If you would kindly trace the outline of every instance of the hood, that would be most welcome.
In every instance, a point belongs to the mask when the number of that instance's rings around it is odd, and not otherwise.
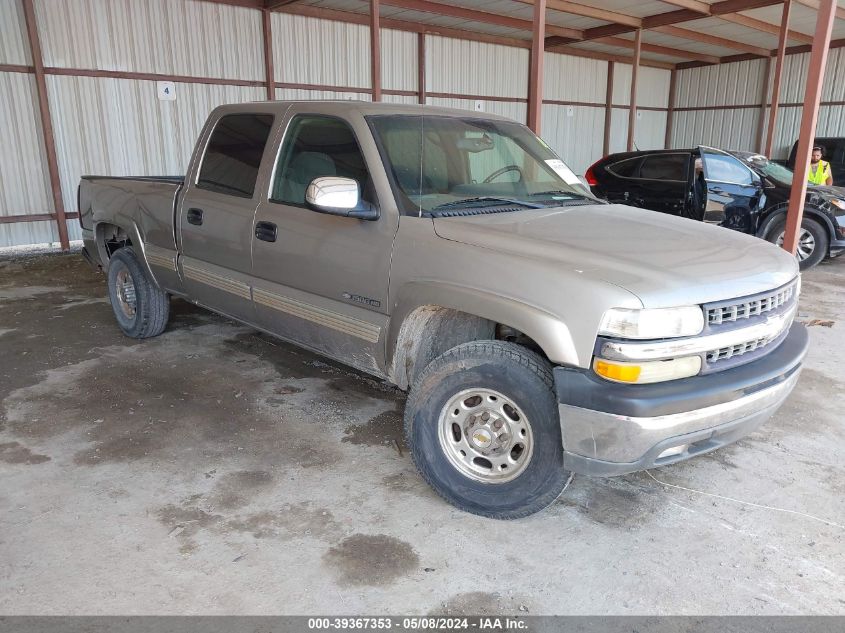
[[[799,273],[796,260],[781,249],[761,239],[700,222],[622,205],[590,205],[565,208],[528,210],[508,213],[433,219],[435,231],[442,238],[517,256],[545,259],[568,271],[593,277],[624,288],[639,297],[645,307],[660,307],[695,304],[744,296],[772,289],[788,282]]]
[[[832,199],[845,199],[845,188],[841,187],[821,185],[822,186],[808,186],[808,195],[815,193],[820,195],[827,200]]]

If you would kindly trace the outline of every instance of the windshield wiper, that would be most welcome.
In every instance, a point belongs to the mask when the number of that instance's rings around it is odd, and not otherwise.
[[[545,205],[539,204],[511,198],[486,196],[480,197],[473,197],[446,203],[436,206],[430,210],[433,211],[455,207],[467,204],[472,204],[489,202],[499,204],[504,203],[538,209],[547,207]],[[492,205],[480,205],[480,208]]]
[[[572,198],[585,199],[592,200],[593,198],[587,195],[571,191],[565,190],[551,190],[529,194],[531,197],[544,196],[564,195]]]

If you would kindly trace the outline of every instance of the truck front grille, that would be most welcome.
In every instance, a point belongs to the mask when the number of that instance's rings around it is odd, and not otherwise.
[[[744,297],[707,304],[703,306],[707,320],[705,329],[708,334],[717,334],[728,331],[739,332],[748,329],[750,337],[733,344],[707,351],[704,355],[703,373],[722,371],[751,362],[775,349],[786,336],[797,306],[801,279],[797,278],[787,284],[773,290]],[[767,323],[774,319],[785,320],[780,331],[769,331],[762,338],[758,324]]]
[[[717,305],[707,308],[707,323],[711,326],[716,326],[761,315],[775,310],[792,302],[796,294],[797,282],[793,282],[789,285],[781,288],[769,294],[758,295],[733,303]]]
[[[717,361],[729,359],[738,356],[754,351],[763,347],[772,340],[768,338],[763,338],[711,351],[706,354],[707,363],[713,363]]]

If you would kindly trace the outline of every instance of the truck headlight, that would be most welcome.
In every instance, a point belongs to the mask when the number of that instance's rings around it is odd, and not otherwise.
[[[831,204],[841,210],[845,210],[845,200],[839,199],[833,199],[832,201],[831,199]]]
[[[599,335],[628,339],[653,339],[677,337],[694,336],[701,333],[704,328],[704,316],[703,311],[699,305],[673,308],[641,309],[614,308],[605,312],[599,328]]]
[[[616,382],[634,384],[643,384],[673,380],[697,375],[701,371],[702,362],[700,356],[691,356],[667,360],[632,363],[610,361],[599,358],[594,359],[593,368],[596,374],[608,380]]]

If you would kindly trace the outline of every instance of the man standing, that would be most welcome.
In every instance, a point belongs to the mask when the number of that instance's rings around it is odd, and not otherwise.
[[[811,161],[808,176],[808,180],[811,184],[820,185],[832,185],[833,182],[830,164],[822,159],[824,147],[818,146],[812,147]]]

